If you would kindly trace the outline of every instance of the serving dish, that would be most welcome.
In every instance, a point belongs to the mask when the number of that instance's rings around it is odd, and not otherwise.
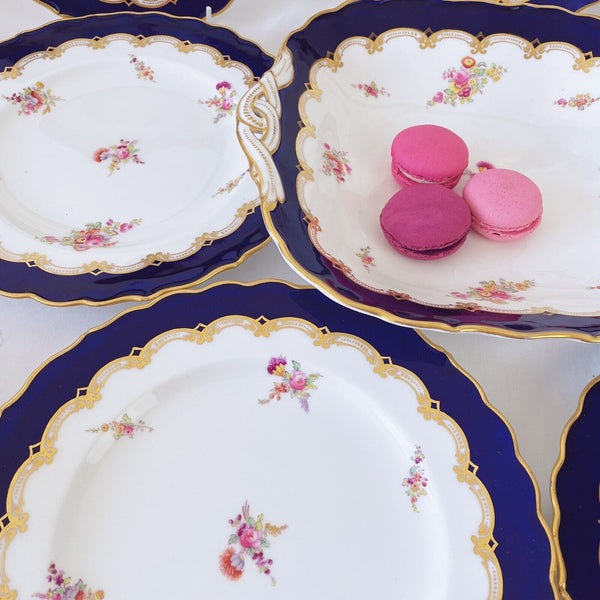
[[[408,596],[412,598],[559,598],[555,585],[555,550],[538,505],[538,491],[530,471],[518,454],[510,426],[487,402],[478,385],[447,356],[418,333],[345,309],[314,290],[267,280],[256,284],[216,284],[203,291],[169,293],[145,307],[134,308],[88,334],[36,371],[18,396],[4,406],[0,418],[0,489],[7,508],[0,532],[0,598],[67,596],[65,585],[79,585],[85,599],[136,594],[152,599],[201,589],[221,598],[256,597],[274,584],[284,598],[302,598],[319,588],[325,597]],[[141,567],[155,576],[138,578]]]
[[[132,11],[136,12],[159,11],[170,15],[205,18],[206,14],[206,9],[208,5],[214,15],[226,9],[235,0],[221,0],[202,2],[196,0],[35,0],[39,3],[48,7],[58,14],[64,16],[77,16],[122,11]]]
[[[570,600],[582,600],[593,597],[600,586],[600,468],[595,460],[589,458],[598,456],[600,449],[598,430],[600,422],[600,378],[596,377],[585,389],[580,398],[578,408],[563,430],[560,457],[553,471],[551,491],[554,510],[553,534],[559,545],[559,583],[563,598]]]
[[[248,174],[248,162],[236,138],[235,111],[241,95],[273,62],[257,45],[240,38],[224,27],[211,26],[197,19],[172,17],[156,13],[121,14],[77,18],[54,23],[0,43],[0,293],[12,296],[32,296],[50,304],[103,303],[152,297],[163,290],[192,285],[241,262],[269,238],[258,210],[258,193]]]
[[[296,271],[329,296],[347,305],[397,323],[450,330],[475,330],[515,337],[565,336],[594,341],[600,333],[599,247],[595,229],[600,217],[597,201],[599,155],[594,141],[600,122],[599,21],[552,9],[539,10],[526,5],[514,8],[477,3],[404,0],[393,0],[379,4],[362,0],[320,15],[289,37],[273,68],[241,100],[239,130],[262,194],[264,221],[286,260]],[[502,245],[471,232],[464,246],[453,256],[437,261],[413,261],[392,251],[380,231],[378,219],[381,208],[398,187],[391,174],[389,153],[393,136],[405,127],[428,122],[453,129],[468,143],[471,164],[457,188],[460,192],[471,175],[487,165],[516,169],[537,182],[545,199],[542,225],[529,237]],[[283,111],[280,123],[264,110],[265,103]],[[271,153],[260,147],[262,135],[277,150]]]

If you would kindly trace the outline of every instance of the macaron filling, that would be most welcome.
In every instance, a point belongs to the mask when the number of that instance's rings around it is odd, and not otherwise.
[[[407,180],[411,183],[434,183],[446,186],[447,187],[455,187],[461,179],[463,172],[440,179],[434,179],[412,175],[404,170],[399,165],[392,165],[392,166],[396,180]]]
[[[384,235],[392,247],[403,254],[417,258],[436,258],[449,255],[455,252],[463,245],[466,240],[467,236],[466,234],[457,240],[439,248],[425,248],[421,249],[408,247],[401,244],[390,234],[382,227]]]

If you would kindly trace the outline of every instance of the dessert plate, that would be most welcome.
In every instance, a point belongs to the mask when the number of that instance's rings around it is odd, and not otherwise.
[[[256,45],[241,39],[225,28],[210,26],[201,21],[151,13],[96,16],[53,23],[0,44],[0,292],[13,296],[32,296],[48,303],[102,303],[149,297],[165,289],[192,285],[238,263],[268,239],[258,208],[258,191],[248,175],[248,162],[236,138],[235,113],[240,96],[273,62]]]
[[[178,16],[196,17],[205,18],[206,10],[209,6],[213,15],[226,9],[235,0],[210,0],[203,2],[196,0],[35,0],[39,3],[48,7],[60,15],[67,16],[78,16],[121,11],[134,11],[138,12],[157,11]]]
[[[595,596],[600,587],[600,467],[597,461],[589,457],[597,457],[600,451],[598,432],[600,424],[600,378],[596,378],[586,388],[581,396],[577,410],[564,429],[561,439],[561,451],[559,460],[553,472],[551,489],[554,512],[553,532],[559,548],[559,584],[564,598],[574,600],[584,600]]]
[[[289,264],[324,293],[347,305],[398,323],[450,330],[476,330],[517,337],[566,336],[595,341],[600,334],[600,239],[594,231],[600,215],[598,202],[600,155],[595,141],[600,125],[600,25],[596,19],[576,17],[555,9],[540,10],[527,6],[512,9],[486,4],[412,0],[392,0],[379,5],[363,0],[319,16],[289,38],[271,71],[242,99],[240,133],[261,190],[266,225]],[[390,145],[396,132],[422,122],[451,128],[465,140],[470,152],[470,166],[456,189],[460,192],[472,174],[489,165],[517,170],[532,178],[543,191],[544,214],[541,226],[529,237],[502,245],[472,232],[459,252],[440,261],[416,261],[396,253],[385,240],[379,225],[379,212],[398,187],[390,170]],[[264,109],[268,103],[274,112],[283,106],[280,124]],[[261,135],[276,152],[268,153],[261,145]]]
[[[271,281],[257,284],[219,284],[200,292],[171,292],[148,307],[131,310],[87,335],[37,371],[19,396],[6,405],[0,418],[1,488],[7,509],[0,532],[0,598],[71,598],[78,591],[84,599],[134,596],[147,598],[186,597],[193,589],[217,598],[258,598],[274,586],[279,597],[298,600],[318,593],[323,598],[399,597],[452,599],[559,598],[554,586],[555,554],[549,530],[539,512],[537,486],[518,454],[509,425],[486,401],[479,387],[444,354],[415,332],[355,313],[326,299],[319,291]]]

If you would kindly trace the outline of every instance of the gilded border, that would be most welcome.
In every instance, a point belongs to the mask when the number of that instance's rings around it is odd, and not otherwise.
[[[64,276],[74,276],[84,274],[97,275],[101,273],[118,274],[132,273],[150,266],[158,266],[164,262],[175,262],[191,256],[206,246],[235,232],[244,222],[247,216],[254,213],[261,200],[257,197],[237,208],[230,223],[221,229],[203,233],[195,238],[191,245],[186,249],[176,253],[158,252],[149,254],[137,262],[127,265],[112,264],[105,261],[95,261],[74,267],[66,267],[55,264],[46,255],[35,252],[22,254],[14,253],[0,245],[0,260],[24,263],[31,267],[37,267],[52,274]],[[171,36],[157,35],[146,37],[120,33],[114,33],[101,38],[79,38],[67,41],[59,46],[27,55],[0,73],[0,81],[17,78],[22,75],[26,66],[35,60],[54,60],[64,55],[68,49],[78,46],[90,47],[94,50],[104,49],[110,44],[117,41],[124,41],[136,48],[143,47],[156,43],[168,43],[179,52],[186,54],[200,52],[209,55],[216,66],[227,69],[231,68],[240,71],[244,77],[244,83],[249,87],[255,80],[255,76],[247,66],[224,55],[217,49],[205,44],[193,44],[188,41],[183,41]]]
[[[55,445],[61,426],[69,416],[83,409],[91,409],[102,397],[102,388],[113,374],[124,369],[142,369],[152,361],[152,357],[163,347],[174,340],[185,341],[201,345],[213,341],[216,335],[231,327],[241,327],[255,336],[268,338],[271,333],[287,329],[295,329],[307,335],[315,345],[327,349],[333,346],[351,347],[361,353],[373,368],[373,372],[381,377],[400,380],[412,389],[417,399],[417,411],[427,420],[432,420],[447,430],[454,440],[456,464],[453,468],[458,481],[466,484],[477,499],[482,515],[478,530],[471,538],[474,553],[480,557],[487,574],[489,583],[488,600],[501,600],[503,587],[502,574],[495,550],[497,543],[493,536],[495,518],[492,500],[487,490],[477,476],[477,466],[471,462],[468,442],[464,433],[456,421],[441,410],[439,401],[432,399],[420,378],[406,368],[394,364],[389,357],[381,356],[373,346],[355,335],[330,331],[326,326],[318,328],[312,323],[301,318],[289,317],[270,319],[263,317],[256,319],[242,315],[231,315],[219,318],[207,325],[201,323],[194,329],[175,329],[164,332],[152,339],[143,348],[133,347],[128,356],[115,359],[97,371],[86,388],[79,388],[75,396],[56,411],[48,423],[39,444],[30,446],[30,456],[15,473],[7,494],[7,513],[0,520],[0,600],[14,600],[19,592],[10,589],[10,580],[6,572],[6,557],[9,545],[16,535],[27,530],[28,515],[25,511],[24,492],[29,477],[45,464],[51,464],[57,451]]]

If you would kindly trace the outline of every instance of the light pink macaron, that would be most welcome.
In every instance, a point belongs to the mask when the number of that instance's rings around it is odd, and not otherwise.
[[[472,228],[485,237],[499,241],[509,241],[524,237],[537,228],[541,221],[543,209],[541,191],[533,181],[519,172],[507,169],[491,168],[475,174],[467,184],[463,192],[463,197],[470,209],[472,217]]]
[[[417,183],[434,183],[442,185],[451,189],[456,186],[468,165],[468,149],[464,141],[457,134],[446,128],[429,124],[408,127],[396,135],[391,146],[392,166],[392,175],[403,187]]]

